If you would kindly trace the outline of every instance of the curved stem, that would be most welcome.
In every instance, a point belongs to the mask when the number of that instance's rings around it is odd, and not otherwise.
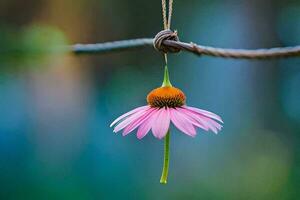
[[[169,129],[165,137],[164,146],[164,160],[162,173],[160,181],[161,184],[166,184],[167,182],[168,175],[169,163],[169,151],[170,135],[170,131]]]

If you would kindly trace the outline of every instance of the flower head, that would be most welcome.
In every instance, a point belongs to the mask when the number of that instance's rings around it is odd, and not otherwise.
[[[139,107],[117,118],[111,125],[111,127],[115,125],[114,132],[118,132],[122,129],[124,136],[137,129],[137,137],[141,140],[151,129],[154,137],[161,139],[165,136],[169,128],[171,122],[181,131],[186,134],[193,137],[196,135],[196,127],[201,128],[206,131],[212,130],[216,134],[223,127],[218,122],[223,123],[222,119],[217,115],[211,112],[192,107],[186,106],[185,103],[186,98],[184,93],[179,89],[172,86],[163,86],[153,90],[148,94],[147,99],[148,105],[146,106]]]

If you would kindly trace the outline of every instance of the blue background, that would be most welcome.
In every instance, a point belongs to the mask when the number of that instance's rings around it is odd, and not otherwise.
[[[30,0],[26,1],[10,0],[1,0],[0,5],[0,199],[71,199],[75,200],[100,199],[191,199],[221,200],[226,199],[298,199],[300,194],[300,62],[299,58],[260,61],[238,60],[195,56],[184,52],[169,56],[169,67],[172,84],[186,92],[188,105],[212,111],[223,117],[224,128],[219,135],[199,130],[196,138],[190,138],[171,127],[171,155],[169,181],[167,185],[159,185],[163,154],[163,142],[149,134],[142,140],[138,140],[134,133],[126,137],[113,133],[109,125],[116,117],[136,107],[146,104],[145,98],[148,92],[161,84],[163,73],[163,57],[151,48],[101,55],[74,55],[57,51],[54,46],[77,43],[90,43],[142,37],[152,37],[162,29],[161,0],[63,0]],[[274,0],[189,0],[183,1],[175,0],[172,28],[177,30],[182,41],[227,48],[266,48],[278,46],[300,45],[300,2],[289,0],[284,1]]]

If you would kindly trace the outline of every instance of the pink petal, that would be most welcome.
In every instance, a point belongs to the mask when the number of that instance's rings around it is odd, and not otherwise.
[[[193,111],[192,110],[184,109],[186,114],[193,118],[193,119],[198,121],[201,124],[206,127],[206,129],[203,130],[205,130],[209,129],[213,131],[215,133],[217,133],[222,127],[222,126],[213,120],[200,114]],[[201,126],[200,128],[202,128]]]
[[[214,131],[216,134],[217,134],[219,130],[221,130],[222,127],[224,127],[215,121],[211,119],[208,118],[206,119],[208,123],[209,123],[217,129],[218,130]]]
[[[141,106],[143,107],[139,107],[132,110],[122,115],[112,122],[110,126],[111,127],[121,120],[127,117],[128,116],[133,114],[141,110],[146,109],[150,106]]]
[[[192,124],[207,131],[209,130],[209,126],[207,126],[207,123],[206,123],[201,120],[200,121],[198,116],[199,115],[197,115],[186,109],[180,108],[176,108],[190,120]]]
[[[220,116],[217,115],[211,112],[197,108],[193,107],[185,106],[183,106],[183,108],[190,110],[202,115],[207,117],[210,118],[214,119],[223,123],[223,121]]]
[[[152,126],[154,119],[155,121],[156,112],[158,112],[158,110],[157,110],[153,111],[153,112],[149,114],[149,118],[142,123],[139,127],[137,133],[137,137],[138,139],[142,139],[150,130]]]
[[[160,108],[157,112],[155,116],[156,117],[153,122],[152,127],[152,131],[154,136],[160,139],[162,139],[166,134],[169,128],[170,122],[170,115],[169,108]]]
[[[183,132],[188,135],[194,137],[196,135],[196,131],[191,121],[188,119],[175,108],[170,108],[170,114],[171,120],[176,127]]]
[[[117,132],[121,130],[137,119],[138,119],[142,116],[150,109],[152,108],[150,107],[148,107],[148,108],[140,110],[137,112],[128,117],[121,122],[114,128],[114,132]]]
[[[151,108],[148,110],[140,117],[131,122],[124,130],[123,132],[123,136],[125,136],[129,133],[133,131],[135,129],[146,120],[152,115],[150,114],[156,110],[155,108]]]

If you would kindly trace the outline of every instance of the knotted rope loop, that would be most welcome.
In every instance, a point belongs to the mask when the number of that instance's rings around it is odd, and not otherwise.
[[[182,50],[178,47],[170,46],[165,45],[164,42],[165,40],[176,41],[176,42],[179,41],[179,38],[177,34],[177,31],[173,31],[169,29],[167,29],[159,32],[155,37],[153,41],[153,45],[156,50],[165,53],[177,53],[181,51]]]

